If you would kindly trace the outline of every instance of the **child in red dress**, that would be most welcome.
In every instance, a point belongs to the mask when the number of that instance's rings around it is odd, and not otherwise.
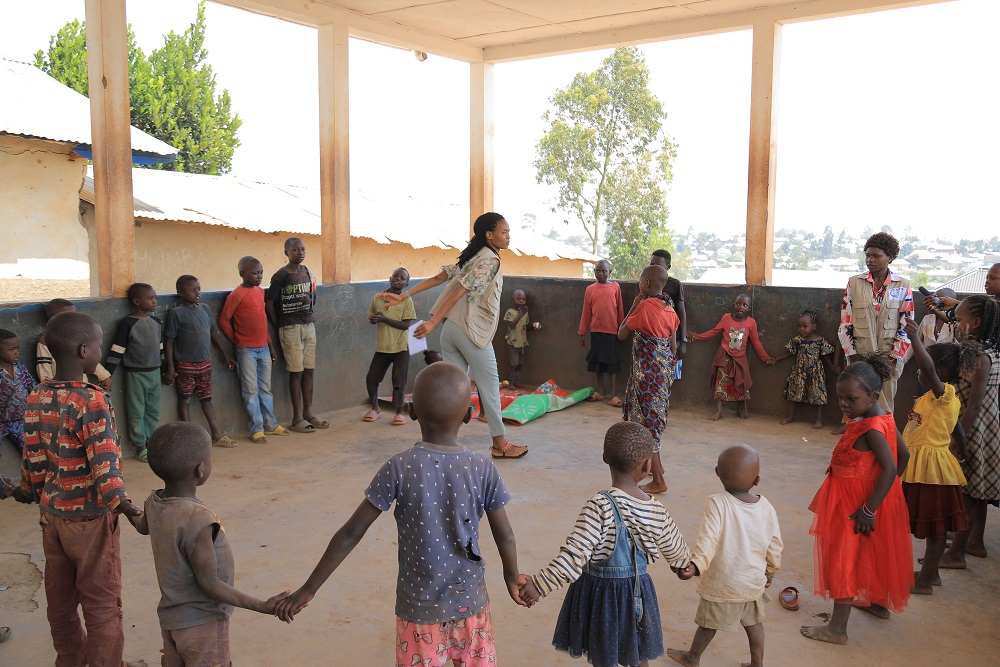
[[[886,352],[878,352],[850,365],[838,378],[837,392],[841,409],[851,420],[834,450],[826,479],[808,508],[816,515],[809,532],[815,536],[814,592],[836,602],[830,622],[823,626],[803,626],[800,631],[806,638],[844,645],[848,642],[847,627],[852,605],[886,619],[890,610],[900,612],[906,606],[913,581],[912,552],[908,512],[897,473],[905,470],[910,455],[892,417],[877,404],[884,381],[895,375],[895,360]]]
[[[722,334],[721,345],[713,361],[713,369],[710,381],[717,409],[710,419],[714,421],[721,420],[724,402],[738,402],[738,416],[743,419],[748,418],[749,391],[753,383],[750,374],[747,356],[747,342],[752,343],[759,358],[768,365],[773,365],[774,361],[764,348],[759,338],[755,319],[749,315],[751,304],[751,300],[748,294],[739,294],[736,299],[731,313],[727,313],[712,330],[699,334],[688,330],[688,338],[694,340],[706,340]]]

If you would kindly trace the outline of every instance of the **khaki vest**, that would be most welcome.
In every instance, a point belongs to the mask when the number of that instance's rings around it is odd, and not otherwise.
[[[501,267],[476,304],[471,304],[468,298],[461,298],[446,314],[445,318],[454,321],[470,340],[480,348],[484,348],[492,342],[498,325],[503,279]],[[448,296],[458,287],[459,274],[456,273],[432,307],[430,314],[434,315]],[[474,261],[482,256],[493,255],[494,251],[486,245],[469,262]]]
[[[855,350],[860,355],[866,355],[881,350],[891,351],[899,326],[900,311],[910,284],[907,279],[893,279],[887,288],[880,311],[876,314],[872,301],[873,297],[871,283],[867,280],[866,273],[850,278],[850,292]],[[902,368],[902,359],[897,364],[897,378]]]

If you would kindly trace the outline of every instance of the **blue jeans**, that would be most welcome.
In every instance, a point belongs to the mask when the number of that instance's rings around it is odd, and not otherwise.
[[[250,435],[264,431],[273,431],[277,426],[277,421],[273,412],[273,398],[271,390],[271,379],[272,363],[268,345],[259,348],[237,347],[237,364],[242,396],[247,409]]]

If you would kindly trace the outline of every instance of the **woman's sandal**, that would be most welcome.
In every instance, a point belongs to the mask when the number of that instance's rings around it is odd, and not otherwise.
[[[493,458],[498,459],[510,458],[514,459],[523,457],[529,452],[527,447],[518,445],[508,440],[502,448],[491,447],[491,453]],[[524,449],[520,454],[512,455],[508,455],[507,452],[513,447],[518,447]]]
[[[363,417],[363,422],[373,422],[377,421],[380,415],[380,411],[373,409],[369,409]]]
[[[139,461],[144,463],[148,463],[148,452],[146,447],[138,447],[136,451],[134,458]]]
[[[268,440],[264,432],[262,430],[251,435],[251,439],[253,443],[258,444],[267,444]]]
[[[397,413],[391,422],[391,425],[396,426],[400,426],[405,425],[406,422],[405,419],[401,413]]]
[[[781,591],[779,595],[779,601],[782,607],[788,610],[797,611],[799,608],[799,592],[797,588],[790,586],[788,586]]]

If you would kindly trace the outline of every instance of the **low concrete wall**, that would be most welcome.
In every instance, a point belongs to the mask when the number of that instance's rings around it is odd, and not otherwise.
[[[372,297],[387,286],[382,281],[320,287],[317,310],[318,359],[314,397],[317,413],[358,405],[360,418],[365,397],[364,379],[374,349],[375,332],[365,316]],[[576,333],[585,290],[590,280],[506,276],[502,308],[507,309],[514,289],[527,291],[531,320],[542,322],[542,329],[532,336],[522,384],[538,384],[550,378],[569,390],[592,385],[594,377],[586,372],[585,351],[580,348]],[[712,328],[741,292],[750,292],[763,343],[771,354],[776,356],[796,333],[797,313],[808,307],[820,312],[820,334],[835,344],[842,290],[775,287],[749,288],[695,285],[686,288],[689,323],[696,332]],[[709,368],[719,341],[691,342],[684,364],[683,379],[673,385],[673,405],[685,404],[709,412],[712,403],[708,385]],[[236,373],[228,371],[213,352],[214,397],[222,430],[243,437],[247,429]],[[751,412],[756,415],[779,415],[786,409],[781,397],[791,360],[768,369],[751,353],[750,366],[755,383],[752,392]],[[0,328],[11,329],[20,336],[23,362],[34,372],[35,343],[45,324],[41,304],[0,309]],[[104,327],[104,343],[107,350],[119,321],[130,312],[124,299],[107,298],[78,300],[78,309],[94,317]],[[896,404],[897,422],[903,423],[917,391],[914,366],[910,363],[900,380]],[[291,413],[283,361],[278,360],[273,380],[277,416],[287,422]],[[124,451],[132,452],[124,424],[123,371],[116,373],[112,401],[117,408]],[[494,342],[501,378],[507,377],[507,353],[504,340],[505,325],[501,322]],[[176,398],[172,388],[164,387],[162,402],[163,421],[170,421],[176,414]],[[440,288],[415,296],[418,317],[425,318]],[[16,470],[17,453],[4,441],[0,470]],[[227,292],[203,293],[203,300],[217,316]],[[831,403],[826,410],[826,419],[832,426],[841,416],[836,407],[833,378],[829,378]],[[179,302],[175,296],[165,295],[159,299],[158,314],[162,316]],[[626,308],[637,292],[636,283],[622,283]],[[627,370],[631,344],[621,343],[622,368]],[[425,365],[419,355],[411,362],[410,379]],[[429,339],[431,348],[440,350],[437,331]],[[624,392],[626,372],[618,376],[618,391]],[[200,409],[192,408],[195,421],[204,424]],[[383,385],[383,396],[389,387],[387,379]],[[918,307],[918,318],[925,313]]]

